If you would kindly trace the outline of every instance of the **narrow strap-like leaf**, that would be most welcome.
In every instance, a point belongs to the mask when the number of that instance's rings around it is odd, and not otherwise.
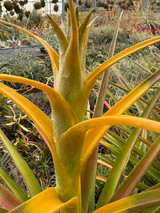
[[[28,200],[28,197],[24,192],[11,178],[4,172],[2,168],[0,168],[0,178],[8,187],[13,193],[17,197],[22,201],[24,202],[24,201]]]
[[[79,40],[77,23],[74,9],[74,5],[72,0],[69,0],[70,13],[71,21],[71,37],[68,48],[64,57],[63,65],[59,70],[59,75],[57,91],[71,104],[71,102],[72,104],[79,94],[82,88],[84,83],[84,78],[83,80],[81,72],[80,67],[79,46]]]
[[[111,201],[113,201],[129,196],[132,191],[141,178],[144,174],[147,169],[151,164],[157,155],[160,149],[160,135],[150,148],[149,150],[144,156],[141,160],[131,172],[129,175],[120,186],[114,195],[111,199]]]
[[[114,115],[118,115],[122,114],[136,101],[155,83],[159,80],[160,76],[160,71],[158,71],[151,76],[139,85],[124,97],[119,101],[110,109],[102,116]],[[96,146],[98,144],[98,140],[101,138],[110,127],[111,126],[106,126],[102,128],[99,128],[89,131],[85,137],[84,147],[83,149],[85,154],[84,155],[84,160],[85,158],[87,159],[92,151]],[[97,135],[99,135],[99,139],[97,137]]]
[[[93,24],[93,20],[92,23],[92,24],[91,23],[89,28],[87,27],[88,25],[89,20],[93,11],[93,8],[87,15],[84,19],[79,28],[79,48],[81,63],[81,69],[84,74],[85,70],[85,66],[86,54],[88,39],[89,32],[92,25]]]
[[[154,131],[158,133],[160,132],[160,127],[159,122],[154,121],[142,118],[130,116],[126,116],[123,115],[119,116],[110,116],[98,118],[96,118],[78,123],[69,129],[59,137],[59,141],[61,148],[61,156],[63,153],[62,159],[64,163],[67,167],[71,167],[70,170],[71,170],[74,157],[77,155],[77,152],[71,151],[69,153],[69,150],[76,150],[74,149],[80,146],[77,142],[82,143],[83,140],[77,140],[82,137],[83,137],[88,130],[92,128],[102,128],[103,126],[110,125],[126,125],[133,126],[141,128],[150,129],[148,130]],[[69,146],[70,148],[66,154],[65,152],[68,148]],[[82,163],[84,160],[84,156],[82,156]],[[99,138],[99,135],[97,134],[96,138]],[[76,146],[75,148],[75,141],[77,141]],[[73,143],[70,142],[73,141]]]
[[[47,51],[50,57],[50,58],[52,65],[52,66],[55,76],[56,77],[58,73],[59,67],[59,56],[53,48],[47,43],[42,39],[32,33],[25,29],[21,27],[11,23],[1,20],[0,19],[0,23],[11,26],[27,34],[35,39],[41,43]]]
[[[39,194],[16,208],[9,212],[12,213],[56,213],[64,209],[68,209],[67,213],[69,210],[74,213],[74,210],[77,209],[78,202],[78,198],[76,197],[75,197],[70,200],[66,202],[62,202],[59,197],[57,193],[55,188],[49,188]]]
[[[50,142],[50,146],[52,147],[53,139],[53,131],[49,131],[53,128],[53,124],[51,120],[35,105],[27,99],[12,89],[1,83],[0,84],[0,93],[7,97],[12,101],[27,114],[30,119],[37,125],[44,134],[49,142]]]
[[[102,116],[103,112],[104,103],[106,95],[106,90],[108,85],[109,75],[109,70],[106,72],[104,72],[102,82],[100,86],[98,97],[96,103],[95,109],[93,117],[98,117]],[[123,12],[123,10],[120,15],[119,19],[116,25],[116,26],[112,40],[111,45],[109,51],[108,58],[111,58],[114,54],[116,44],[117,40],[118,33],[121,20]]]
[[[87,101],[90,93],[96,81],[103,72],[107,70],[116,63],[127,56],[136,52],[148,46],[160,41],[160,35],[159,37],[155,37],[153,38],[137,44],[129,48],[128,48],[121,52],[115,55],[109,59],[93,71],[86,79],[86,83],[74,104],[74,107],[77,112],[77,114],[80,113],[84,112],[85,109],[81,109],[83,108],[79,106],[79,102],[80,104],[85,106],[85,104]]]
[[[9,211],[0,207],[0,213],[7,213]]]
[[[32,80],[21,77],[10,75],[0,74],[0,80],[7,81],[22,83],[24,84],[33,86],[39,89],[45,93],[46,93],[49,99],[52,110],[53,116],[54,116],[55,130],[56,137],[66,130],[67,129],[74,124],[78,122],[78,121],[73,109],[58,92],[52,88],[42,83]],[[45,129],[45,125],[48,125],[47,130],[48,128],[48,133],[47,137],[46,134],[47,140],[49,136],[50,138],[51,143],[53,140],[53,125],[51,120],[46,116],[47,120],[43,122],[47,122],[46,123],[44,126]],[[59,124],[59,120],[64,121],[60,123]],[[58,121],[58,125],[56,125],[57,123]],[[61,116],[61,120],[60,118]]]
[[[109,204],[98,209],[93,212],[94,213],[107,213],[105,212],[113,213],[117,212],[118,213],[132,213],[143,212],[143,210],[154,207],[158,207],[160,204],[160,189],[156,189],[158,190],[153,190],[148,192],[142,193],[129,197],[125,198]]]
[[[136,143],[141,132],[141,129],[139,129],[135,128],[132,132],[129,138],[126,142],[114,165],[114,167],[111,171],[108,178],[106,183],[100,196],[97,204],[98,206],[99,207],[100,207],[106,204],[110,199],[113,195],[113,194],[116,189],[120,179],[121,175],[124,170],[131,153],[132,150],[135,144]],[[143,118],[147,118],[149,115],[153,107],[160,95],[160,89],[159,89],[152,99],[149,104],[146,108],[142,114],[142,116]],[[112,181],[114,178],[114,182]],[[159,153],[159,150],[158,151]]]
[[[8,210],[11,210],[21,204],[22,204],[22,201],[20,200],[12,193],[6,188],[1,184],[0,185],[0,205],[3,209],[4,208]]]
[[[76,6],[75,12],[77,23],[78,28],[79,26],[79,8],[80,7]]]
[[[0,137],[2,140],[2,141],[6,147],[15,163],[25,182],[29,190],[31,195],[34,196],[42,191],[42,190],[37,180],[27,164],[15,148],[6,136],[2,131],[0,128]]]
[[[53,28],[54,28],[55,32],[56,33],[59,44],[59,66],[61,67],[63,63],[63,61],[68,45],[68,41],[64,33],[57,23],[54,20],[49,14],[48,17],[51,23]],[[57,80],[56,78],[54,82],[55,84],[55,90],[57,87]]]

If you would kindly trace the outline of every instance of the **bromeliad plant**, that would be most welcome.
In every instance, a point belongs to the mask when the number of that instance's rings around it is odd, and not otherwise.
[[[52,154],[56,175],[56,188],[52,187],[43,191],[35,177],[23,159],[18,153],[0,129],[0,137],[7,148],[20,172],[28,189],[28,195],[17,185],[12,180],[1,168],[0,171],[0,176],[10,190],[0,184],[0,203],[2,207],[0,212],[29,213],[51,213],[55,212],[70,213],[81,213],[92,212],[97,213],[110,212],[137,212],[142,211],[148,208],[157,208],[160,204],[160,193],[159,184],[142,193],[133,196],[129,196],[150,165],[158,154],[160,146],[160,138],[159,136],[151,146],[149,150],[125,180],[126,185],[122,183],[118,189],[120,179],[130,156],[132,150],[138,138],[142,128],[159,133],[160,133],[160,122],[147,119],[151,110],[159,95],[159,89],[151,102],[145,110],[141,117],[134,117],[127,115],[122,115],[154,84],[160,79],[160,70],[153,74],[146,80],[130,92],[101,117],[85,120],[86,107],[91,90],[99,76],[120,60],[129,55],[148,46],[160,41],[160,37],[156,37],[133,46],[125,50],[110,58],[85,78],[85,58],[89,31],[94,22],[94,19],[88,24],[92,11],[87,15],[80,25],[78,9],[74,10],[73,0],[69,0],[70,9],[68,12],[68,30],[66,36],[50,15],[48,17],[56,33],[59,43],[59,54],[48,44],[43,40],[25,29],[7,22],[0,21],[2,23],[16,28],[28,34],[40,42],[48,52],[51,61],[54,74],[54,89],[42,83],[17,76],[0,74],[0,80],[23,83],[37,88],[46,93],[49,99],[52,110],[52,119],[48,118],[40,109],[24,97],[2,83],[0,83],[0,92],[6,96],[20,107],[43,133],[47,140],[48,146]],[[137,127],[130,135],[129,139],[120,152],[114,165],[109,175],[99,199],[96,207],[93,197],[97,151],[97,146],[100,140],[105,133],[112,125],[127,125]]]

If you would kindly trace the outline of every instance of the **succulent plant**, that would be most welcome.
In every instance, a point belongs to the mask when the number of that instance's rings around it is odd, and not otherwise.
[[[9,1],[5,1],[4,3],[4,7],[5,7],[7,11],[11,11],[14,7],[14,5]]]
[[[6,31],[2,29],[0,29],[0,39],[1,41],[5,41],[8,40],[9,36],[9,33]]]
[[[56,4],[54,4],[54,11],[57,12],[59,8],[60,7]]]
[[[28,18],[30,14],[30,11],[25,11],[25,16]]]
[[[45,0],[41,0],[41,7],[45,7]]]
[[[37,10],[42,8],[40,7],[42,7],[40,2],[35,2],[34,4],[34,8]]]

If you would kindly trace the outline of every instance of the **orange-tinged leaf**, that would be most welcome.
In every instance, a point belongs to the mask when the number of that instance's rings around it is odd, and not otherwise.
[[[118,156],[116,162],[115,160],[114,166],[109,175],[106,183],[104,187],[97,203],[97,206],[100,207],[107,203],[113,195],[117,187],[120,180],[121,176],[130,157],[132,150],[136,143],[141,132],[141,129],[135,128],[134,128],[128,139],[125,143],[123,147],[123,148]],[[141,117],[146,118],[148,117],[153,107],[158,99],[160,95],[160,90],[158,90],[148,105],[144,110],[141,116]],[[112,181],[114,178],[114,182]]]
[[[20,200],[24,202],[25,201],[29,198],[28,197],[20,187],[6,174],[2,168],[0,168],[0,180],[7,185],[8,188],[12,191],[14,195],[20,199]]]
[[[16,207],[22,203],[22,201],[20,200],[12,193],[6,188],[4,186],[0,184],[0,205],[3,209],[4,208],[8,210],[11,210]]]
[[[107,178],[104,177],[99,175],[96,175],[96,180],[97,180],[101,181],[105,183]]]
[[[160,148],[160,135],[155,141],[148,151],[143,157],[140,161],[131,172],[125,180],[120,186],[116,192],[111,199],[112,202],[116,200],[121,199],[130,195],[134,188],[140,180],[144,174],[155,158],[159,152]]]
[[[93,212],[94,213],[132,213],[143,212],[143,210],[151,208],[160,206],[160,189],[156,189],[158,190],[153,190],[148,192],[142,193],[129,197],[125,198],[109,204],[98,209]]]
[[[75,197],[70,200],[66,202],[62,202],[59,197],[55,188],[49,188],[34,197],[16,208],[9,212],[12,213],[57,213],[63,209],[67,208],[70,209],[71,213],[75,211],[73,210],[77,208],[78,200],[78,199],[79,198]]]
[[[55,76],[56,77],[58,73],[59,67],[59,56],[56,52],[49,44],[39,37],[35,35],[29,31],[21,27],[11,23],[1,20],[0,19],[0,23],[7,25],[8,25],[17,29],[27,34],[41,43],[47,51],[50,57],[50,61],[51,59],[52,66]]]

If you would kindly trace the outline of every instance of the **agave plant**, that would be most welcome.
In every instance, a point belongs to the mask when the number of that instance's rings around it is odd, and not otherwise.
[[[2,131],[0,129],[0,136],[12,157],[23,178],[28,190],[28,195],[0,168],[0,176],[4,183],[8,186],[9,190],[0,184],[0,203],[1,207],[0,212],[29,213],[51,213],[55,212],[70,213],[81,213],[92,212],[96,213],[111,212],[140,212],[146,209],[157,208],[160,204],[160,192],[159,185],[152,187],[141,193],[131,196],[130,195],[159,152],[160,144],[160,137],[157,137],[148,151],[137,165],[120,186],[119,185],[122,174],[128,161],[132,150],[140,134],[142,128],[159,133],[160,133],[160,124],[158,121],[147,119],[151,110],[159,95],[159,89],[150,104],[148,104],[141,117],[122,115],[154,84],[159,80],[160,76],[159,70],[131,91],[111,108],[101,117],[85,120],[86,107],[91,90],[99,76],[120,60],[129,55],[148,46],[160,41],[160,37],[156,37],[133,46],[125,50],[110,58],[85,77],[85,66],[87,42],[90,29],[93,24],[95,19],[89,22],[92,10],[84,19],[80,25],[78,8],[74,9],[73,0],[69,0],[70,9],[68,12],[68,30],[66,35],[62,30],[50,16],[48,17],[56,33],[59,44],[59,54],[48,44],[43,40],[25,29],[7,22],[0,20],[1,23],[14,27],[31,36],[40,42],[45,48],[49,54],[52,65],[54,76],[54,89],[42,83],[17,76],[0,74],[0,80],[23,83],[39,89],[47,94],[52,110],[52,119],[48,118],[40,109],[24,97],[12,89],[0,82],[0,92],[19,106],[43,133],[52,155],[56,174],[56,188],[53,187],[43,190],[30,169],[23,159],[15,149]],[[109,175],[96,206],[94,201],[93,196],[97,155],[97,146],[100,140],[112,125],[124,125],[136,127],[131,133],[127,142],[117,155],[117,159]]]

